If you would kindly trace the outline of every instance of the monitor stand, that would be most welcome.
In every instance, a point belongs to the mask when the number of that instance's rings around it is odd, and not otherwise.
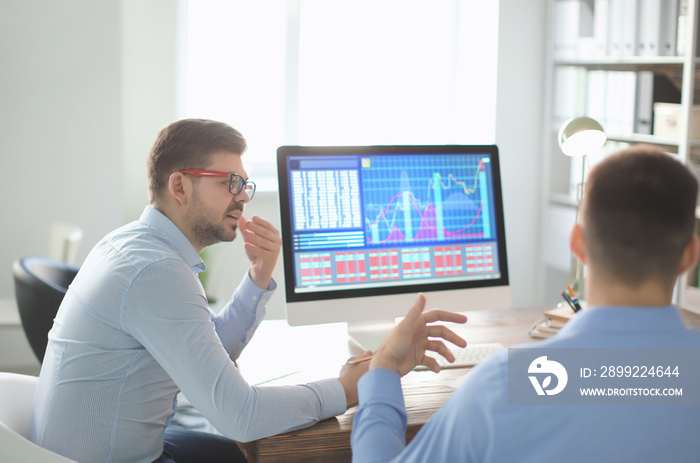
[[[394,320],[378,320],[370,322],[348,322],[348,333],[350,340],[356,344],[362,352],[367,350],[376,351],[386,339],[396,324]]]

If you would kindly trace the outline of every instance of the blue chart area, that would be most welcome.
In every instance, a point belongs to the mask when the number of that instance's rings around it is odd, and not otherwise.
[[[450,242],[489,239],[493,237],[491,212],[489,205],[493,203],[489,157],[478,155],[469,156],[459,155],[435,155],[415,156],[372,157],[363,164],[362,175],[365,232],[368,243],[377,245],[412,243]]]

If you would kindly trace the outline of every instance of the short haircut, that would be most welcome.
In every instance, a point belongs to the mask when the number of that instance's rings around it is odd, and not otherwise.
[[[639,145],[621,151],[607,158],[592,169],[586,183],[582,207],[582,226],[589,264],[605,277],[614,279],[628,285],[636,285],[652,279],[668,282],[675,280],[681,257],[695,230],[695,211],[699,184],[693,173],[679,161],[653,147],[646,145]]]
[[[213,154],[225,152],[241,155],[246,151],[247,147],[246,141],[240,132],[229,125],[221,122],[202,119],[184,119],[173,123],[164,128],[159,134],[150,152],[147,163],[148,186],[149,198],[152,204],[166,187],[169,176],[174,172],[189,169],[201,169],[207,167]]]

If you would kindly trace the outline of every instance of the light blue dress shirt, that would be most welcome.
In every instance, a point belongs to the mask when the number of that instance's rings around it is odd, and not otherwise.
[[[360,409],[355,417],[352,435],[353,461],[365,463],[393,461],[408,462],[568,462],[700,462],[700,406],[626,405],[597,406],[557,405],[508,405],[507,351],[495,354],[478,365],[447,403],[419,432],[409,445],[405,445],[406,416],[399,375],[387,369],[370,370],[359,382]],[[527,346],[559,348],[587,347],[700,348],[700,332],[685,327],[675,308],[640,308],[606,307],[585,310],[572,319],[555,337]]]
[[[233,362],[249,341],[264,316],[264,307],[276,285],[272,281],[270,291],[262,291],[246,276],[227,305],[217,314],[210,309],[197,274],[205,269],[204,263],[188,240],[170,220],[154,208],[147,207],[140,219],[107,235],[89,254],[63,300],[51,331],[35,397],[31,428],[31,440],[43,447],[80,462],[152,462],[162,454],[164,428],[172,415],[177,392],[181,390],[191,403],[225,436],[240,441],[248,441],[307,426],[346,411],[346,400],[342,384],[335,378],[292,387],[253,387],[247,384]]]

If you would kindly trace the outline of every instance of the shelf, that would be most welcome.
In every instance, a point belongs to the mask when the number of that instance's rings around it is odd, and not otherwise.
[[[645,143],[659,145],[678,147],[680,142],[678,138],[661,137],[653,135],[641,134],[607,134],[607,140],[630,143]],[[697,144],[700,145],[700,140],[694,140],[690,143],[693,145]]]
[[[685,64],[685,58],[680,56],[658,56],[642,57],[638,56],[630,57],[615,57],[605,56],[605,57],[582,59],[563,60],[559,59],[554,61],[554,66],[571,66],[584,67],[595,70],[608,70],[635,71],[655,68],[660,67],[676,66],[681,67]],[[698,62],[696,58],[695,62],[696,66]]]
[[[607,136],[608,140],[629,143],[645,143],[664,146],[674,147],[678,147],[680,143],[679,138],[661,137],[653,135],[637,134],[622,135],[618,134],[608,134]],[[689,139],[689,146],[694,147],[700,147],[700,139]]]
[[[580,163],[565,160],[557,145],[557,134],[564,120],[577,115],[587,115],[597,120],[608,130],[607,137],[611,143],[599,153],[602,157],[619,148],[618,144],[648,144],[656,146],[700,173],[700,137],[692,138],[694,120],[691,107],[700,97],[700,55],[700,40],[696,40],[697,16],[700,9],[700,0],[688,0],[686,15],[694,20],[687,21],[679,39],[684,45],[677,56],[604,56],[599,54],[606,50],[630,49],[631,41],[622,23],[637,34],[642,27],[651,27],[647,32],[667,34],[670,23],[652,26],[650,5],[640,1],[635,17],[624,10],[625,2],[573,0],[549,0],[549,52],[546,58],[546,93],[543,132],[543,170],[542,201],[544,209],[556,217],[576,210],[579,205],[571,193],[580,174]],[[550,237],[566,235],[570,224],[553,221],[542,235],[540,246],[544,256],[538,270],[538,290],[545,297],[567,277],[566,273],[552,271],[552,267],[563,268],[568,265],[567,254],[561,251]],[[681,125],[681,137],[665,137],[634,132],[635,123],[646,123],[654,114],[653,101],[681,102]],[[683,275],[676,294],[681,306],[700,313],[700,290],[697,286],[700,269],[696,269],[694,276]],[[665,47],[677,45],[670,36],[665,36]],[[647,73],[634,81],[627,73]],[[648,124],[638,131],[652,132]],[[655,74],[650,83],[648,73]],[[676,89],[667,85],[666,78]],[[657,77],[660,84],[655,88]],[[641,22],[642,13],[647,14]]]
[[[644,143],[663,146],[674,147],[678,147],[680,143],[680,140],[676,138],[666,137],[662,137],[654,135],[633,133],[631,134],[612,134],[606,133],[608,140],[611,141],[628,143],[632,144],[637,143]],[[689,142],[690,146],[696,147],[700,147],[700,139],[691,139]],[[557,133],[560,127],[553,125],[552,128],[553,133]]]

